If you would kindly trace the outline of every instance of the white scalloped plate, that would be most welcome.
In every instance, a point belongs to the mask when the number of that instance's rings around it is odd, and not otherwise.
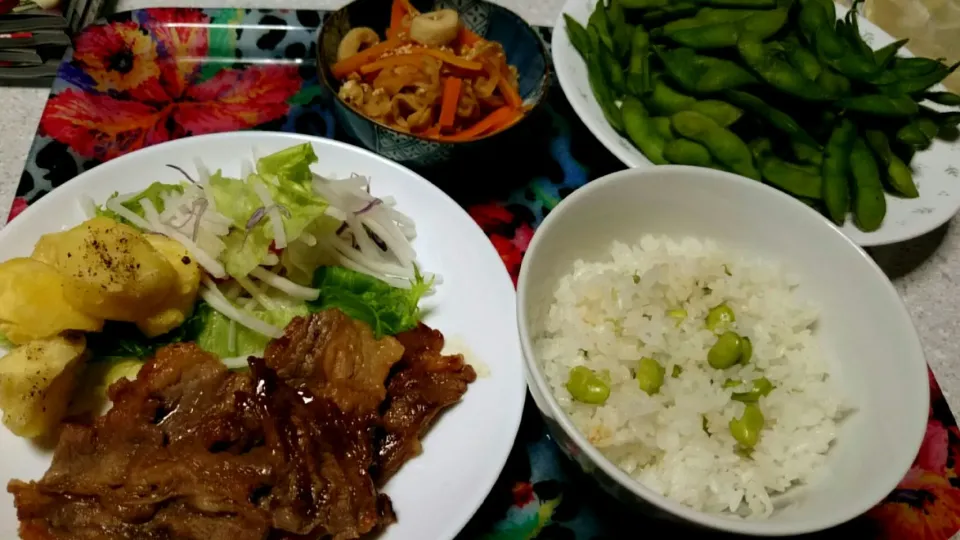
[[[921,236],[950,220],[960,209],[960,142],[949,142],[938,139],[927,150],[917,153],[911,164],[920,195],[917,199],[906,199],[887,195],[887,215],[881,227],[873,232],[862,232],[848,219],[840,230],[861,247],[890,244]],[[572,45],[566,33],[562,13],[566,13],[584,25],[595,5],[594,0],[568,0],[556,22],[551,45],[555,68],[563,92],[582,121],[600,142],[628,167],[649,167],[653,165],[630,141],[613,130],[606,121],[590,89],[584,62]],[[896,41],[878,27],[860,16],[860,28],[865,40],[875,49]],[[837,4],[838,17],[844,15],[848,9]],[[908,51],[901,49],[901,55],[912,56]]]
[[[177,183],[183,178],[166,163],[194,171],[193,156],[199,156],[210,170],[222,169],[227,176],[240,176],[240,157],[266,154],[305,142],[311,142],[319,159],[313,170],[326,176],[343,178],[353,172],[371,176],[373,194],[396,197],[398,208],[416,221],[418,236],[414,243],[421,266],[444,277],[435,294],[424,300],[425,323],[444,332],[450,350],[464,353],[480,374],[460,402],[442,415],[423,441],[423,454],[407,463],[387,484],[384,491],[391,496],[398,519],[381,537],[386,540],[451,539],[464,526],[487,495],[499,475],[515,439],[526,395],[516,318],[514,286],[497,252],[478,226],[460,206],[430,182],[410,170],[363,149],[332,140],[296,134],[269,132],[234,132],[182,139],[150,147],[105,163],[73,179],[28,208],[0,232],[0,253],[3,259],[29,255],[40,235],[73,226],[85,220],[77,199],[83,193],[102,203],[114,191],[127,192],[145,188],[154,181]],[[0,426],[0,479],[4,487],[10,479],[38,479],[50,463],[50,452],[36,447]],[[4,488],[0,497],[0,538],[16,538],[18,525],[12,497]]]

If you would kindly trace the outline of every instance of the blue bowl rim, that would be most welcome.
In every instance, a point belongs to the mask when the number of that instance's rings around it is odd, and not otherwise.
[[[544,59],[544,70],[539,82],[543,89],[534,103],[525,111],[520,119],[508,128],[473,139],[462,141],[439,140],[410,132],[400,130],[372,119],[355,110],[351,106],[341,99],[330,80],[329,71],[324,64],[322,50],[323,38],[327,29],[327,25],[323,23],[317,35],[317,45],[316,50],[318,75],[324,86],[332,95],[334,99],[350,111],[363,119],[391,132],[423,141],[439,145],[467,145],[502,135],[522,124],[536,109],[545,102],[549,90],[550,68],[550,56],[542,39],[537,33],[533,26],[517,13],[505,7],[487,0],[477,0],[482,4],[486,4],[494,9],[506,12],[521,22],[526,31],[532,34],[539,50]],[[350,2],[327,14],[327,19],[349,8],[356,0]]]

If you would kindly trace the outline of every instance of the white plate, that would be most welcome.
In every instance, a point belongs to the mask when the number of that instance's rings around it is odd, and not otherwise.
[[[85,220],[77,199],[84,193],[100,203],[115,191],[129,192],[145,188],[153,181],[178,182],[183,178],[165,164],[175,164],[189,171],[195,170],[193,156],[200,156],[207,167],[233,177],[240,176],[240,158],[250,158],[254,149],[259,157],[303,142],[311,142],[320,161],[312,168],[322,175],[343,178],[354,171],[371,177],[373,194],[395,196],[399,209],[416,220],[418,236],[414,243],[421,266],[444,277],[436,293],[424,301],[425,323],[444,332],[449,349],[464,353],[480,374],[459,403],[442,415],[423,441],[423,454],[407,463],[385,487],[392,500],[399,521],[388,527],[382,539],[453,539],[483,501],[499,475],[515,439],[526,395],[515,311],[515,291],[505,267],[489,240],[464,210],[439,189],[412,171],[370,152],[332,140],[294,134],[261,132],[237,132],[188,138],[150,147],[98,166],[63,185],[27,209],[0,232],[0,255],[4,259],[29,255],[40,235],[73,226]],[[40,478],[49,466],[50,454],[0,427],[0,480]],[[0,501],[0,538],[17,538],[17,522],[12,496],[3,489]]]
[[[849,217],[841,230],[852,240],[862,246],[886,245],[917,237],[938,227],[953,217],[960,208],[960,143],[951,143],[937,139],[927,150],[917,153],[911,164],[920,194],[918,198],[910,200],[887,195],[887,214],[880,229],[869,233],[858,230]],[[556,22],[551,44],[555,69],[562,89],[575,112],[599,141],[628,167],[649,167],[653,165],[628,139],[620,135],[607,123],[591,91],[584,62],[569,40],[562,14],[566,13],[584,25],[596,4],[594,0],[568,0]],[[861,15],[859,23],[864,39],[875,49],[896,41]],[[846,14],[848,8],[837,5],[838,17]],[[901,49],[900,55],[911,56],[909,52]]]

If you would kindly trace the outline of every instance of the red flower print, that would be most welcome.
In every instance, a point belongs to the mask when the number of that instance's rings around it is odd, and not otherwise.
[[[508,224],[513,220],[513,216],[509,210],[499,204],[491,203],[492,204],[477,205],[470,208],[468,212],[484,231],[488,231],[499,224]]]
[[[199,9],[158,9],[148,11],[147,19],[140,24],[129,22],[93,27],[78,35],[75,59],[87,84],[78,83],[81,89],[71,88],[51,97],[41,119],[41,132],[69,146],[82,157],[105,161],[146,146],[186,136],[250,128],[287,115],[290,106],[286,101],[299,91],[302,81],[295,66],[269,64],[251,66],[245,69],[223,69],[208,79],[200,81],[201,58],[207,56],[209,18]]]
[[[178,105],[173,114],[176,123],[193,135],[236,130],[258,125],[285,115],[290,110],[286,100],[298,92],[301,82],[294,67],[267,64],[255,69],[221,71],[209,80],[191,87],[186,92],[187,100]]]
[[[100,92],[126,93],[138,101],[165,101],[169,98],[160,84],[156,44],[135,22],[123,22],[114,24],[93,26],[78,35],[75,41],[74,60],[83,67],[85,73],[93,79],[95,89]]]
[[[509,239],[497,234],[494,234],[489,237],[505,265],[512,278],[515,286],[517,281],[518,275],[523,254]]]
[[[535,495],[532,484],[528,482],[517,482],[511,489],[515,506],[521,508],[534,501],[535,499]]]
[[[913,466],[942,476],[946,471],[948,452],[948,432],[940,421],[931,418],[928,423],[927,429],[920,449],[917,457]]]
[[[150,15],[143,23],[143,27],[151,34],[158,45],[158,51],[166,61],[161,63],[163,85],[171,97],[177,97],[182,95],[201,67],[200,59],[207,56],[208,48],[208,30],[206,25],[210,22],[210,18],[199,9],[164,9],[147,11]]]
[[[41,119],[42,130],[61,142],[69,145],[75,152],[85,157],[94,157],[105,161],[140,148],[171,139],[164,120],[169,113],[167,108],[158,110],[153,106],[133,101],[120,100],[104,95],[86,93],[73,89],[68,89],[50,99]]]
[[[893,540],[947,540],[960,529],[960,490],[953,487],[948,480],[936,474],[914,467],[885,502],[872,509],[867,515],[881,524],[882,538]]]
[[[525,253],[534,234],[534,230],[527,224],[523,223],[515,230],[513,242],[517,249],[523,253]]]
[[[22,197],[15,197],[9,212],[8,218],[8,222],[12,220],[25,210],[28,206],[27,200]]]

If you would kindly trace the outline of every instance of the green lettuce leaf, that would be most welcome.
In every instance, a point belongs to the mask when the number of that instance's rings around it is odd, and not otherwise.
[[[270,339],[241,325],[236,325],[236,341],[234,350],[230,348],[229,337],[230,320],[205,303],[198,307],[198,311],[202,310],[204,321],[203,327],[196,339],[196,343],[203,349],[224,358],[262,354]],[[295,317],[309,314],[306,304],[299,301],[285,301],[276,299],[277,308],[269,311],[259,310],[251,312],[256,316],[267,323],[283,328]]]
[[[152,202],[160,214],[164,211],[165,207],[162,196],[168,193],[182,194],[184,190],[183,185],[173,184],[165,184],[158,182],[154,182],[146,189],[136,196],[123,203],[121,205],[141,217],[144,217],[144,213],[140,203],[141,200],[146,199]],[[109,209],[105,205],[97,210],[97,215],[108,217],[118,222],[134,226],[119,215]],[[107,201],[111,200],[119,196],[119,193],[115,192]]]
[[[420,319],[419,300],[432,287],[432,282],[425,282],[418,271],[415,280],[410,289],[402,289],[393,287],[379,279],[341,267],[324,266],[316,269],[313,286],[321,291],[318,299],[309,303],[311,311],[318,311],[333,308],[338,308],[351,317],[366,322],[373,330],[377,338],[387,335],[393,335],[414,328]]]
[[[263,212],[262,204],[253,187],[258,181],[267,188],[275,204],[279,206],[285,234],[288,242],[299,237],[307,227],[319,219],[335,221],[324,214],[328,205],[324,199],[313,192],[312,184],[313,176],[309,167],[318,160],[310,144],[306,143],[283,150],[260,159],[257,163],[257,172],[242,181],[224,177],[219,171],[211,176],[210,184],[217,210],[232,220],[235,229],[224,239],[226,246],[223,259],[227,272],[234,277],[243,277],[259,265],[267,254],[274,237],[273,229],[265,215],[258,219],[251,219],[259,212]]]

